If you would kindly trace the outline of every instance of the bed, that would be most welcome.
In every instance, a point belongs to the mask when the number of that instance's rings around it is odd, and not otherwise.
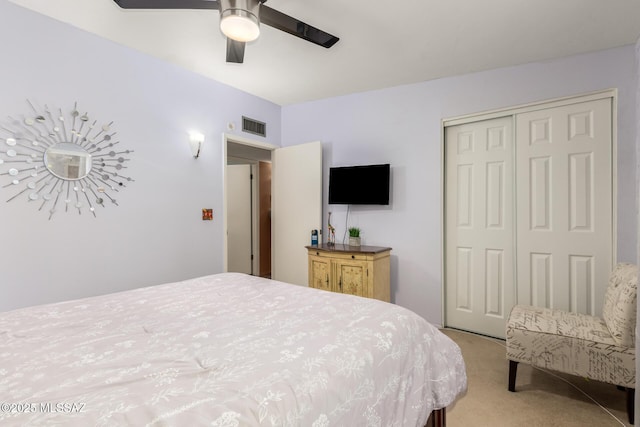
[[[61,426],[257,426],[424,426],[433,410],[430,423],[443,424],[444,409],[467,389],[465,368],[459,347],[429,323],[405,308],[380,301],[323,291],[236,273],[225,273],[91,298],[25,308],[0,314],[0,425]]]

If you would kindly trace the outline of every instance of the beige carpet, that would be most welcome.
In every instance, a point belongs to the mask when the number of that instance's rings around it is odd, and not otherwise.
[[[468,380],[468,391],[456,403],[447,409],[447,427],[472,426],[510,427],[515,426],[574,426],[578,427],[593,426],[629,426],[626,410],[626,393],[619,390],[613,385],[587,380],[583,378],[535,369],[525,364],[519,363],[515,394],[507,390],[508,370],[508,363],[505,356],[504,342],[460,331],[446,329],[442,331],[457,343],[461,348],[466,365]]]

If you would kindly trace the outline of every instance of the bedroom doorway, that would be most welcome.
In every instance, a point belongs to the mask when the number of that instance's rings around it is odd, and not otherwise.
[[[227,235],[227,272],[240,272],[267,278],[271,276],[271,151],[228,141],[226,159],[226,199],[227,221],[226,225]]]
[[[277,280],[307,286],[308,282],[307,251],[304,247],[310,243],[310,232],[314,229],[321,229],[322,223],[322,146],[319,141],[286,147],[281,147],[233,135],[223,134],[223,156],[224,166],[223,189],[223,227],[224,231],[223,258],[223,271],[229,271],[229,249],[230,241],[233,236],[229,236],[229,213],[228,198],[230,194],[229,178],[227,165],[230,157],[245,159],[245,163],[269,163],[264,156],[269,155],[270,165],[271,191],[269,197],[271,210],[258,215],[259,223],[271,224],[270,246],[264,238],[260,238],[260,225],[255,225],[252,245],[254,252],[254,274],[265,272],[266,259],[270,258],[270,277]],[[261,180],[264,187],[266,180]],[[256,185],[259,191],[260,183]]]
[[[615,193],[614,92],[600,93],[444,121],[444,273],[445,325],[504,339],[506,320],[514,304],[526,304],[599,316],[609,275],[615,259]]]
[[[258,187],[260,178],[257,171],[259,165],[255,162],[249,162],[244,159],[228,157],[227,169],[228,187],[227,199],[228,221],[227,225],[228,245],[228,272],[238,272],[265,277],[270,277],[270,270],[262,273],[259,269],[260,263],[266,260],[270,265],[270,254],[260,250],[263,237],[261,231],[265,231],[258,220],[260,210],[266,208],[259,203]],[[267,236],[270,245],[270,224],[267,229]],[[265,207],[270,210],[270,203]]]

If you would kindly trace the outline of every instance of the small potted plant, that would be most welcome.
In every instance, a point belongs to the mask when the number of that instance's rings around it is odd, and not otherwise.
[[[361,246],[360,231],[361,230],[357,227],[351,227],[348,229],[349,235],[349,246]]]

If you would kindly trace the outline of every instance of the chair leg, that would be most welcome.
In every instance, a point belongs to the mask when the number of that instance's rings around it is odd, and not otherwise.
[[[518,362],[510,360],[509,361],[509,371],[508,390],[511,392],[515,392],[515,386],[516,376],[517,372]]]
[[[631,388],[627,388],[626,390],[627,398],[626,404],[627,408],[629,423],[633,425],[634,423],[634,413],[635,393],[635,389]]]
[[[433,410],[428,418],[427,423],[424,427],[446,427],[446,407],[441,409]]]

